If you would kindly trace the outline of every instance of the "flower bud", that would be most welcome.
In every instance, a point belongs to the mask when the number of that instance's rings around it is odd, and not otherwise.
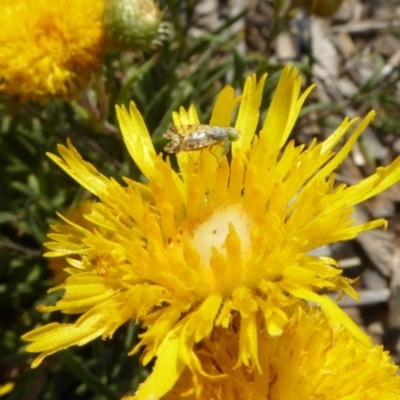
[[[154,46],[157,41],[162,18],[162,13],[153,0],[105,0],[104,25],[107,47],[112,50],[145,50]]]

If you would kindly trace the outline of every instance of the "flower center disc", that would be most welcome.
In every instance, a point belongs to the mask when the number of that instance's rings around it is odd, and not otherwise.
[[[215,247],[222,254],[226,255],[226,251],[225,242],[227,237],[230,232],[229,227],[231,224],[240,240],[241,246],[242,260],[246,261],[250,254],[251,246],[250,236],[251,220],[247,214],[242,210],[240,206],[234,205],[218,209],[209,217],[197,226],[189,240],[192,246],[197,250],[200,255],[202,262],[205,267],[210,268],[210,260],[212,253],[212,248]]]

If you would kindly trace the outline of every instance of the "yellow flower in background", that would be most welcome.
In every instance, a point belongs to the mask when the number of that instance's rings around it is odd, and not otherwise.
[[[77,206],[69,208],[65,214],[65,218],[69,221],[75,224],[85,228],[93,232],[95,228],[99,229],[96,225],[92,224],[89,220],[85,219],[84,215],[89,215],[95,202],[92,200],[86,200],[81,201]],[[70,276],[69,271],[72,275],[75,271],[69,263],[67,257],[49,258],[49,268],[53,273],[53,281],[58,285],[62,283]],[[57,238],[60,233],[68,235],[70,225],[58,223],[51,226],[48,235],[51,238],[53,234]],[[76,256],[69,261],[79,258]],[[68,239],[68,246],[70,246],[70,242]]]
[[[245,366],[251,373],[266,374],[260,352],[260,325],[272,338],[284,334],[293,314],[293,309],[307,301],[319,305],[333,327],[343,327],[367,347],[371,341],[328,296],[318,293],[322,289],[347,293],[356,298],[357,294],[333,259],[313,256],[308,252],[323,245],[353,238],[363,231],[386,225],[383,219],[357,225],[351,219],[353,206],[381,192],[400,179],[400,159],[353,186],[336,185],[333,172],[350,151],[354,143],[373,117],[373,112],[360,122],[346,119],[328,139],[318,144],[314,140],[308,148],[287,140],[310,88],[301,94],[301,80],[297,71],[287,67],[283,71],[266,118],[256,136],[265,76],[259,81],[253,75],[247,79],[242,96],[236,98],[232,87],[225,87],[218,96],[209,125],[228,128],[236,105],[241,103],[234,126],[241,134],[228,155],[222,146],[178,153],[179,174],[173,170],[169,161],[156,154],[144,121],[132,102],[129,111],[117,106],[117,114],[126,145],[133,159],[148,180],[146,184],[125,178],[123,185],[102,175],[90,164],[84,161],[71,144],[59,147],[60,157],[49,155],[57,164],[100,200],[85,218],[98,227],[94,232],[71,222],[67,231],[51,237],[49,257],[80,255],[80,259],[72,262],[75,272],[64,283],[52,290],[64,289],[64,297],[53,306],[41,306],[43,312],[58,311],[83,314],[74,324],[52,323],[27,333],[23,339],[34,342],[27,346],[27,351],[41,353],[32,364],[34,368],[48,355],[72,345],[82,345],[98,337],[112,337],[116,329],[131,318],[140,323],[144,331],[132,354],[144,347],[143,365],[157,358],[152,374],[138,390],[137,399],[159,399],[171,390],[186,367],[196,376],[203,371],[202,362],[195,350],[195,345],[209,338],[216,331],[231,330],[233,325],[238,329],[239,346],[235,366]],[[195,107],[172,114],[176,126],[199,123]],[[338,152],[333,151],[348,132],[349,137]]]
[[[262,320],[257,320],[259,341],[257,352],[263,374],[256,369],[252,370],[243,366],[237,367],[237,358],[239,351],[240,336],[238,327],[231,329],[216,328],[208,339],[204,340],[195,351],[203,367],[203,373],[196,374],[194,387],[190,369],[186,368],[174,388],[163,399],[168,400],[193,399],[216,400],[234,400],[241,399],[264,400],[308,400],[313,399],[336,400],[374,400],[378,399],[395,400],[400,399],[400,376],[396,374],[398,367],[391,361],[388,353],[383,351],[382,346],[368,346],[358,341],[342,327],[333,330],[326,318],[317,309],[297,308],[281,336],[272,337],[266,332]],[[128,396],[122,400],[135,399]]]
[[[84,1],[80,0],[60,0],[56,1],[44,0],[31,1],[27,0],[4,1],[0,15],[0,92],[26,100],[40,101],[54,96],[64,98],[68,98],[74,95],[87,84],[91,76],[99,67],[101,59],[103,31],[102,20],[104,7],[103,0]]]

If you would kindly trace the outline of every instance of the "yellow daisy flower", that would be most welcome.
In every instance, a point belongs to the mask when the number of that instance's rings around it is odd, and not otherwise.
[[[98,69],[101,58],[103,30],[102,21],[104,5],[102,0],[87,1],[77,0],[61,0],[57,1],[45,0],[30,1],[26,0],[6,0],[2,6],[0,17],[0,91],[12,96],[16,96],[23,100],[30,100],[39,101],[53,96],[68,98],[74,95],[87,84],[92,73]]]
[[[257,351],[262,374],[256,369],[252,370],[244,366],[237,367],[237,357],[240,351],[240,328],[233,323],[231,329],[215,328],[209,338],[203,341],[195,351],[203,369],[202,373],[198,373],[193,377],[191,371],[186,367],[175,387],[162,399],[169,400],[193,399],[216,400],[235,400],[240,399],[267,400],[308,400],[313,399],[336,400],[373,400],[377,399],[396,400],[400,398],[400,376],[396,374],[397,366],[392,363],[388,353],[383,350],[382,346],[368,346],[358,341],[342,327],[333,330],[326,318],[316,309],[298,307],[281,336],[271,336],[265,331],[263,321],[257,318],[259,343]],[[130,400],[136,397],[127,396],[122,400]]]
[[[193,348],[218,327],[228,329],[234,318],[240,318],[238,364],[260,371],[258,320],[260,313],[269,336],[280,336],[289,320],[291,307],[304,301],[317,303],[334,326],[343,325],[359,340],[369,345],[371,341],[329,297],[319,294],[320,289],[343,292],[356,298],[357,294],[333,259],[309,255],[309,251],[325,244],[353,238],[360,232],[386,225],[385,220],[381,219],[356,226],[351,218],[354,205],[376,195],[400,179],[400,159],[353,186],[336,185],[333,173],[373,117],[372,112],[356,126],[357,119],[345,120],[327,140],[319,144],[315,141],[307,148],[287,141],[303,103],[311,88],[300,94],[301,82],[298,71],[287,67],[283,71],[266,118],[258,135],[259,112],[265,76],[258,83],[254,75],[247,79],[242,96],[236,98],[232,87],[225,87],[218,96],[209,125],[221,127],[230,127],[232,113],[240,100],[240,105],[234,127],[241,132],[240,139],[232,143],[232,152],[227,156],[223,145],[196,151],[179,152],[177,156],[180,172],[176,173],[171,167],[170,160],[156,154],[142,117],[132,102],[129,111],[117,106],[117,114],[126,145],[133,159],[149,182],[145,184],[125,178],[124,186],[102,175],[90,164],[84,161],[71,144],[59,147],[60,157],[49,155],[53,160],[84,187],[100,199],[86,219],[109,233],[107,235],[70,223],[68,233],[52,234],[47,256],[81,255],[81,259],[72,262],[77,272],[53,290],[64,289],[64,297],[53,306],[41,306],[41,312],[58,311],[83,314],[74,324],[50,324],[29,332],[23,339],[34,342],[27,346],[27,351],[41,353],[32,364],[34,368],[48,355],[72,345],[82,345],[97,337],[111,337],[117,328],[130,319],[140,322],[144,332],[133,353],[144,347],[144,365],[157,356],[153,373],[139,390],[138,399],[160,398],[172,388],[187,365],[194,372],[202,369]],[[188,111],[183,109],[173,115],[175,126],[200,123],[192,105]],[[351,134],[337,154],[333,150],[347,132]]]

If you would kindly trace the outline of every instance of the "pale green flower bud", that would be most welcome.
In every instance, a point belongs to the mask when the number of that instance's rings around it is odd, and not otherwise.
[[[105,0],[104,27],[108,49],[125,50],[145,50],[160,44],[163,40],[160,35],[165,37],[165,23],[161,23],[163,14],[153,0]]]

